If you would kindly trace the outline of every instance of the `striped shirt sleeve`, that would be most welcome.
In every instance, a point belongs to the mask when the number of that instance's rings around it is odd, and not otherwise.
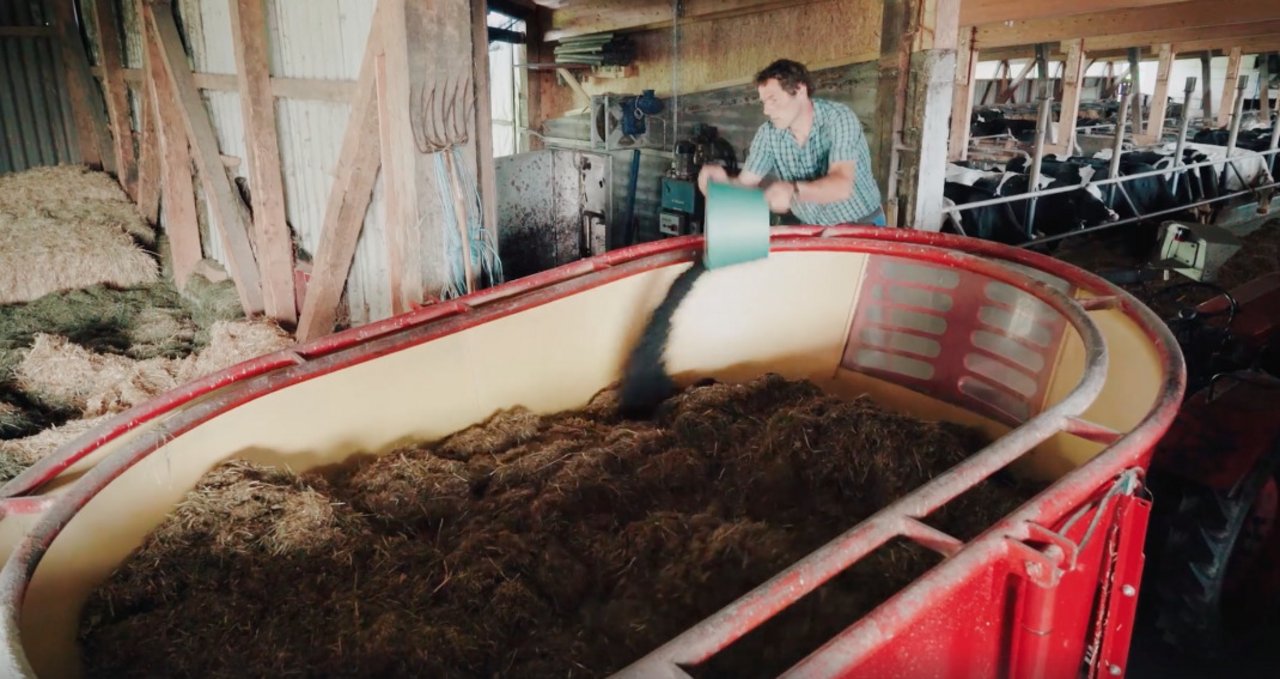
[[[832,143],[829,159],[830,163],[857,161],[859,145],[863,143],[864,132],[859,120],[852,110],[844,106],[834,107],[832,120],[833,126]]]
[[[759,127],[752,141],[746,161],[743,166],[742,170],[763,177],[767,176],[773,172],[776,165],[773,153],[768,142],[768,123],[766,122]]]

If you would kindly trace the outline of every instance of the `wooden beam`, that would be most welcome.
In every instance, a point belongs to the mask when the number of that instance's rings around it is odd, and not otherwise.
[[[1015,20],[1048,19],[1109,10],[1167,5],[1184,2],[1186,0],[1073,0],[1069,3],[1056,0],[963,0],[960,11],[960,21],[962,26],[971,26]]]
[[[241,107],[245,130],[245,146],[249,169],[250,192],[257,261],[262,279],[264,308],[267,316],[287,326],[294,326],[297,321],[292,240],[285,215],[285,200],[274,106],[269,81],[266,10],[264,0],[230,0],[229,5]]]
[[[1085,70],[1084,40],[1075,40],[1068,43],[1068,56],[1064,66],[1063,93],[1058,124],[1058,144],[1046,147],[1046,153],[1055,153],[1061,156],[1074,154],[1076,135],[1076,119],[1078,115]]]
[[[1028,60],[1014,80],[1003,91],[999,93],[997,99],[998,103],[1005,103],[1011,100],[1017,90],[1028,77],[1031,72],[1035,67],[1036,63],[1034,60]]]
[[[137,169],[134,152],[127,90],[121,74],[121,57],[122,53],[114,6],[112,0],[94,0],[100,60],[104,75],[104,87],[111,133],[114,139],[114,154],[117,178],[130,197],[136,199]]]
[[[962,161],[967,158],[975,90],[975,77],[979,54],[973,49],[973,28],[966,28],[961,30],[960,44],[957,50],[956,78],[951,117],[951,126],[948,159],[954,161]]]
[[[985,51],[991,48],[1097,37],[1117,34],[1200,28],[1274,20],[1278,17],[1274,0],[1216,0],[1212,2],[1184,2],[1172,7],[1154,7],[1097,12],[1058,18],[1006,21],[978,26],[978,49]]]
[[[305,342],[330,333],[334,328],[337,309],[348,275],[380,165],[379,121],[375,79],[376,65],[381,48],[380,25],[377,19],[386,0],[380,0],[367,41],[350,113],[335,170],[335,177],[328,197],[311,277],[303,303],[297,330],[298,341]]]
[[[472,2],[472,66],[474,89],[473,95],[476,101],[474,126],[475,134],[479,191],[482,210],[482,225],[496,244],[498,239],[496,170],[494,156],[492,129],[492,109],[487,36],[487,9],[484,3]]]
[[[57,35],[54,27],[50,26],[0,26],[0,38],[44,38],[53,37]]]
[[[1231,51],[1228,63],[1227,72],[1224,82],[1218,116],[1218,125],[1224,127],[1228,125],[1233,111],[1238,80],[1242,57],[1242,51],[1240,47],[1235,47]]]
[[[215,133],[203,100],[195,84],[170,6],[164,2],[147,5],[147,22],[159,44],[165,74],[181,107],[183,125],[195,154],[196,164],[207,196],[229,256],[229,268],[246,315],[252,316],[264,311],[260,277],[243,214],[240,199],[222,165]]]
[[[1150,32],[1127,33],[1090,38],[1085,40],[1085,49],[1090,52],[1118,49],[1139,46],[1156,46],[1180,42],[1219,39],[1230,40],[1240,38],[1280,34],[1280,19],[1270,21],[1263,21],[1207,27],[1183,28]]]
[[[146,49],[145,74],[153,95],[149,103],[155,119],[162,159],[160,196],[163,213],[163,227],[168,237],[173,265],[174,281],[179,290],[184,290],[190,277],[203,256],[188,141],[179,102],[168,79],[164,76],[163,57],[153,31],[146,29],[146,9],[140,6],[139,18],[143,21],[143,42]],[[146,5],[146,0],[141,0],[140,5]]]
[[[1243,54],[1254,54],[1277,50],[1280,45],[1280,33],[1270,35],[1245,38],[1217,38],[1187,41],[1173,44],[1172,47],[1176,53],[1201,52],[1213,52],[1220,56],[1229,56],[1231,48],[1239,48]]]
[[[72,5],[66,1],[51,2],[65,74],[75,130],[82,161],[92,167],[100,166],[109,172],[115,171],[114,155],[108,144],[106,116],[101,97],[98,93],[91,74],[87,54],[76,22]]]
[[[1157,77],[1148,118],[1145,134],[1139,136],[1140,143],[1152,144],[1159,142],[1163,134],[1164,120],[1166,113],[1169,81],[1175,56],[1170,44],[1160,45]]]
[[[355,87],[355,81],[306,78],[270,77],[270,92],[274,98],[350,103]],[[237,75],[205,73],[192,73],[197,89],[209,91],[238,92],[239,84]],[[144,75],[137,69],[126,69],[121,70],[125,81],[131,83],[141,83]],[[94,68],[94,75],[101,79],[101,69]]]

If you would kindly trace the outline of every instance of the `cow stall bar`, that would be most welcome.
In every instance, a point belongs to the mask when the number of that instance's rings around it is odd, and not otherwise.
[[[1186,382],[1182,356],[1164,324],[1132,297],[1098,277],[1051,258],[986,241],[912,230],[798,227],[776,230],[766,260],[706,272],[674,318],[666,365],[684,386],[706,378],[744,382],[766,372],[812,381],[836,395],[868,395],[898,412],[976,426],[992,438],[989,446],[889,505],[633,664],[622,675],[680,677],[892,540],[905,540],[937,553],[941,562],[793,666],[789,676],[1074,677],[1082,669],[1109,674],[1125,668],[1147,511],[1141,481],[1152,447],[1172,422]],[[0,632],[10,653],[0,656],[0,675],[54,677],[77,674],[76,625],[83,602],[212,467],[245,456],[304,470],[387,448],[403,438],[438,439],[518,404],[542,414],[578,407],[615,380],[646,316],[703,247],[699,237],[683,237],[620,250],[310,343],[229,370],[117,417],[58,451],[38,472],[6,488],[0,531]],[[1045,480],[1047,488],[975,537],[962,539],[931,526],[931,517],[985,479],[1003,471]],[[826,294],[795,296],[796,285]]]

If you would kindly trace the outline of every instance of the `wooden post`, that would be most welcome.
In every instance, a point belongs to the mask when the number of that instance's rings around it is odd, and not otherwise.
[[[423,300],[422,245],[419,238],[419,185],[429,191],[436,186],[435,172],[426,171],[427,183],[421,185],[416,181],[418,149],[410,113],[415,93],[425,102],[434,94],[438,97],[448,96],[431,79],[419,79],[414,89],[410,64],[407,13],[414,0],[386,0],[379,8],[380,14],[374,18],[379,25],[383,52],[376,58],[376,75],[379,135],[384,181],[385,226],[392,314],[399,314],[410,310]],[[427,115],[439,114],[437,108]],[[429,95],[424,88],[434,91]]]
[[[909,67],[910,45],[903,38],[908,29],[907,4],[912,0],[886,0],[883,4],[879,76],[876,99],[875,138],[871,140],[877,183],[881,191],[888,226],[898,226],[900,208],[898,189],[900,172],[898,148],[901,141]]]
[[[289,327],[297,321],[292,240],[286,220],[285,201],[273,98],[269,78],[265,0],[230,0],[229,5],[241,104],[245,130],[256,252],[263,285],[262,293],[266,315]]]
[[[976,29],[969,27],[962,29],[957,54],[956,81],[952,107],[951,130],[948,158],[955,161],[966,160],[969,142],[974,95],[974,83],[978,58],[978,54],[974,46],[974,34]]]
[[[76,22],[71,0],[53,0],[50,4],[53,11],[61,57],[65,71],[72,116],[82,161],[92,167],[102,167],[110,172],[115,172],[114,153],[108,147],[106,136],[106,116],[92,76],[86,52]]]
[[[147,104],[156,122],[161,158],[161,206],[163,210],[163,227],[168,237],[173,265],[174,281],[179,290],[184,290],[189,279],[203,255],[198,220],[188,141],[179,103],[168,80],[164,75],[160,47],[152,31],[146,29],[147,23],[143,22],[143,44],[145,48],[145,77],[152,95]],[[140,6],[139,19],[146,18],[146,9]],[[141,0],[140,5],[145,5],[147,0]]]
[[[1260,120],[1264,122],[1269,122],[1271,114],[1270,99],[1270,92],[1269,53],[1264,52],[1260,54],[1261,62],[1259,69],[1259,92],[1260,90],[1259,112]]]
[[[329,193],[311,277],[304,300],[297,330],[298,341],[305,342],[332,332],[341,295],[347,279],[380,165],[379,116],[376,88],[376,74],[381,48],[381,23],[378,18],[388,1],[381,0],[375,12],[375,19],[369,35],[336,168],[336,175]]]
[[[1202,95],[1202,119],[1206,121],[1211,120],[1213,116],[1212,110],[1213,106],[1211,84],[1211,53],[1206,51],[1200,56],[1202,75],[1201,79]]]
[[[483,216],[483,226],[493,238],[493,243],[497,244],[497,193],[492,131],[492,109],[489,69],[489,50],[487,20],[487,8],[485,3],[472,2],[472,60],[475,106],[474,136],[476,143],[476,159],[478,174],[478,184]]]
[[[206,108],[194,81],[170,5],[163,3],[147,4],[147,23],[159,44],[164,73],[180,106],[182,122],[195,156],[199,174],[229,256],[229,268],[246,315],[252,316],[264,311],[260,277],[242,211],[242,204],[222,164],[215,133]]]
[[[100,59],[103,70],[103,89],[106,95],[107,109],[111,132],[114,139],[114,154],[117,178],[130,197],[137,199],[137,172],[127,92],[122,73],[120,35],[118,29],[113,0],[94,0]]]
[[[1137,48],[1128,48],[1128,54],[1129,68],[1128,73],[1131,84],[1131,91],[1134,95],[1131,111],[1131,119],[1130,134],[1135,138],[1142,134],[1144,117],[1142,113],[1143,109],[1142,103],[1143,99],[1140,84],[1140,58],[1141,50]]]
[[[895,121],[892,127],[880,127],[877,136],[882,166],[887,167],[886,214],[890,226],[898,225],[935,231],[940,228],[950,126],[948,122],[953,106],[956,72],[956,51],[959,46],[959,0],[889,0],[885,3],[881,50],[881,86],[889,92],[878,92],[878,124],[887,119]],[[898,83],[887,85],[896,64]],[[900,218],[893,213],[900,204],[903,212]],[[891,106],[892,117],[883,115]]]
[[[1149,111],[1146,132],[1142,137],[1140,142],[1148,144],[1158,143],[1162,137],[1164,120],[1166,114],[1168,93],[1168,85],[1175,56],[1171,45],[1166,43],[1158,46],[1159,60],[1157,77],[1151,106]]]
[[[1084,58],[1084,40],[1078,39],[1062,44],[1068,55],[1065,64],[1063,82],[1063,95],[1058,126],[1057,143],[1047,147],[1046,152],[1065,156],[1073,154],[1076,137],[1076,121],[1078,114],[1085,69]]]
[[[1225,127],[1229,124],[1234,106],[1236,90],[1236,85],[1239,75],[1242,53],[1241,47],[1234,47],[1230,52],[1227,71],[1223,87],[1221,101],[1218,110],[1218,117],[1217,122],[1220,127]]]

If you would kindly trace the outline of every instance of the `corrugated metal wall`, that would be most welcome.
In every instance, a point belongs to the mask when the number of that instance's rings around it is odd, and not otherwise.
[[[0,36],[0,173],[22,171],[33,167],[79,161],[80,157],[70,116],[70,103],[67,99],[61,57],[55,37],[51,33],[47,35],[15,36]],[[0,0],[0,26],[42,28],[50,24],[46,7],[41,0]]]

